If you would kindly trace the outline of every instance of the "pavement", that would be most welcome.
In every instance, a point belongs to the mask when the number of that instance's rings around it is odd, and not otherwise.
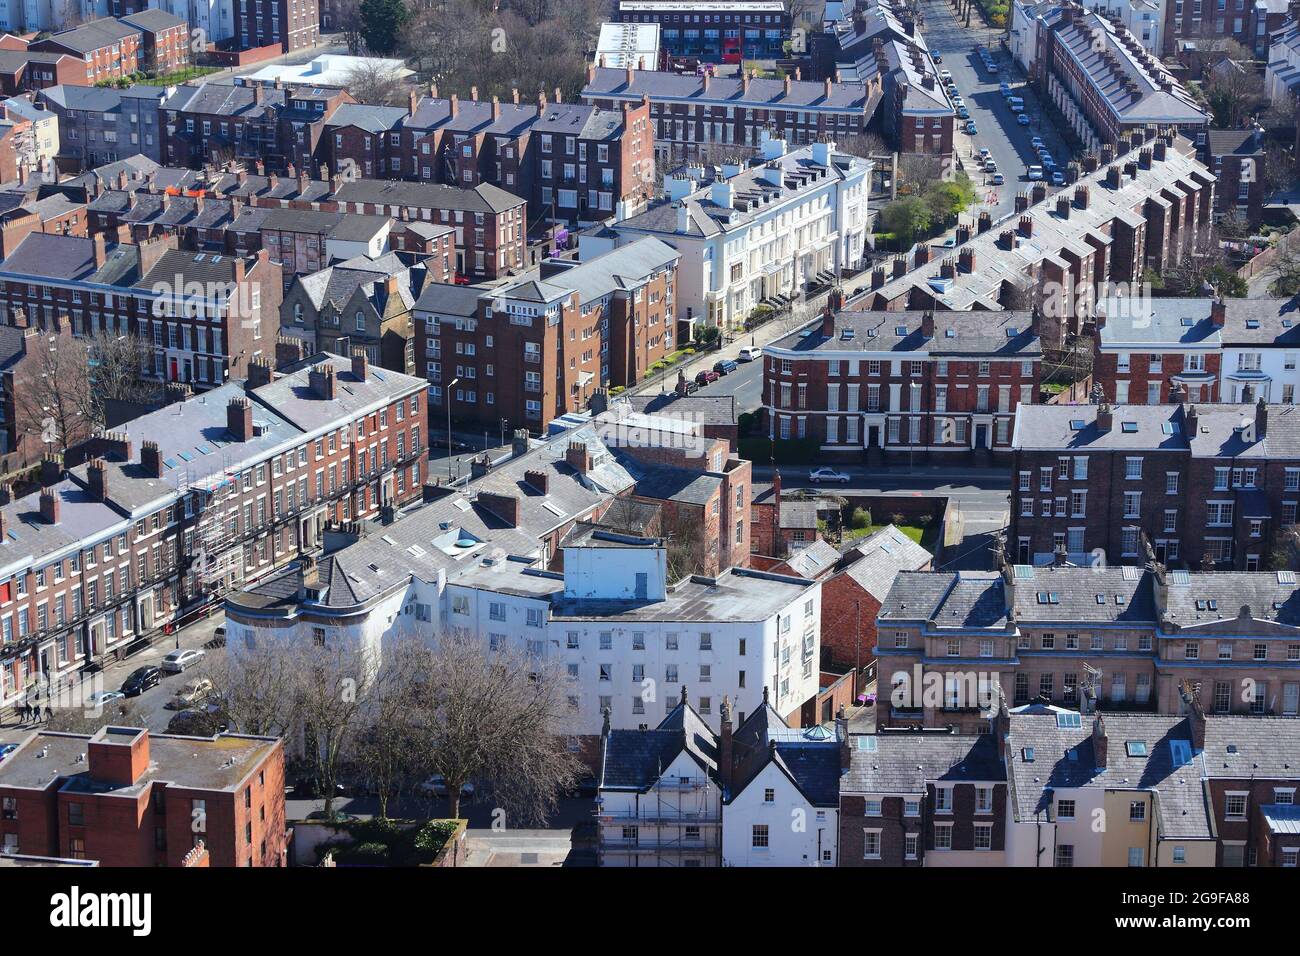
[[[57,706],[79,706],[89,693],[118,689],[130,673],[140,667],[149,665],[158,666],[166,655],[179,647],[200,649],[212,638],[216,627],[224,625],[224,613],[218,610],[209,617],[193,623],[173,635],[160,635],[152,645],[93,674],[82,675],[82,682],[60,693]],[[176,711],[167,710],[164,706],[182,684],[202,671],[201,664],[192,667],[183,674],[164,674],[158,685],[131,700],[133,725],[142,725],[156,733],[164,732],[169,721]],[[20,723],[12,706],[0,710],[0,742],[15,742],[20,735],[40,728],[41,724],[34,722]],[[204,655],[225,654],[224,649],[208,649]]]

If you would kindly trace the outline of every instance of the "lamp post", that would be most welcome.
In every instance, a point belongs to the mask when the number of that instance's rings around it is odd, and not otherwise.
[[[445,402],[447,410],[447,425],[448,471],[449,483],[452,479],[452,466],[453,452],[451,422],[451,390],[460,380],[456,378],[446,385],[446,397]]]

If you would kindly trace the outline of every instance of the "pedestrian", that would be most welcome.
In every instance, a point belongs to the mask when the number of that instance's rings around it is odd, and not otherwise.
[[[28,723],[31,719],[31,706],[30,702],[24,702],[23,709],[23,723]]]
[[[52,708],[48,702],[45,706],[44,715],[44,719],[47,724],[51,720],[53,715]]]

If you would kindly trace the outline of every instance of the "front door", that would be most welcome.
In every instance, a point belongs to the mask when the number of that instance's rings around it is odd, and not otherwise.
[[[987,442],[987,425],[976,425],[975,436],[975,447],[979,449],[985,449],[988,447]]]

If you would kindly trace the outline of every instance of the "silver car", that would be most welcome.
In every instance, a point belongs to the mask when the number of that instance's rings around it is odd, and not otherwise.
[[[187,668],[199,662],[204,656],[204,651],[200,649],[179,649],[171,652],[164,658],[160,665],[162,671],[168,673],[181,673]]]

